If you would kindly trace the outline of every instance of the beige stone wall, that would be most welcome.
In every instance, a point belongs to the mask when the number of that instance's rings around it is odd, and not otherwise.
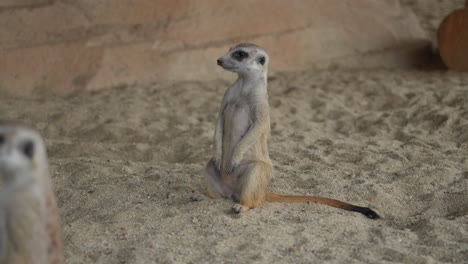
[[[400,67],[413,64],[411,53],[423,45],[427,39],[414,14],[401,7],[398,0],[292,0],[288,1],[276,0],[102,0],[5,0],[0,3],[0,89],[20,94],[38,90],[47,90],[65,94],[85,90],[101,89],[124,84],[144,83],[165,80],[204,80],[216,78],[229,78],[229,74],[223,73],[216,65],[215,60],[225,52],[228,47],[239,42],[253,42],[266,48],[272,59],[270,72],[303,70],[309,67],[326,67],[331,64],[342,63],[352,66],[361,63],[363,56],[384,50],[399,50],[385,60],[374,62],[373,66]]]

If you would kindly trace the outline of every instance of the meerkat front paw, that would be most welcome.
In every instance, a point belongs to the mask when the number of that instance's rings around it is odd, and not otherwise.
[[[221,158],[216,158],[214,159],[215,167],[219,173],[221,171],[221,167],[222,161],[221,163]]]
[[[239,214],[248,210],[249,210],[249,208],[240,204],[235,204],[232,206],[232,210],[236,213]]]
[[[229,175],[232,174],[239,165],[242,159],[241,157],[234,156],[229,164],[225,169],[225,173]]]
[[[226,170],[225,173],[228,175],[232,174],[238,165],[238,163],[237,162],[233,162],[233,164],[232,162]]]

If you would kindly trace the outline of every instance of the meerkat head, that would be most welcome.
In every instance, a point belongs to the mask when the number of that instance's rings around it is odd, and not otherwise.
[[[2,121],[0,119],[0,178],[4,183],[22,181],[27,179],[22,179],[22,177],[38,177],[43,170],[47,168],[46,151],[44,143],[39,133],[34,129],[14,122]]]
[[[228,53],[221,57],[217,60],[217,64],[222,67],[226,70],[234,72],[241,74],[259,74],[263,73],[266,74],[268,67],[269,59],[268,55],[264,49],[254,44],[246,43],[241,43],[229,49]]]

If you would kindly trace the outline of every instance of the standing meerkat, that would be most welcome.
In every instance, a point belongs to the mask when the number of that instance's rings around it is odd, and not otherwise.
[[[18,123],[0,120],[0,181],[2,185],[0,189],[0,264],[60,264],[64,263],[62,235],[60,225],[59,214],[49,172],[45,145],[39,133],[34,129]]]
[[[257,45],[247,43],[243,43],[230,48],[227,54],[217,60],[217,64],[226,70],[238,73],[238,80],[225,92],[216,124],[214,139],[214,157],[208,163],[206,167],[206,179],[208,187],[207,193],[209,197],[214,198],[222,197],[232,199],[236,202],[232,209],[238,213],[260,206],[266,202],[311,202],[320,203],[346,210],[362,213],[369,218],[376,219],[380,216],[370,208],[357,206],[333,199],[313,196],[299,196],[275,194],[267,191],[268,185],[272,177],[272,164],[268,153],[267,140],[270,130],[270,119],[267,86],[267,73],[269,58],[265,50]]]

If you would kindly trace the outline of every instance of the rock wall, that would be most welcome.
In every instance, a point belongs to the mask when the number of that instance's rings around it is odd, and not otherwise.
[[[216,65],[215,60],[225,52],[228,47],[239,42],[252,42],[265,47],[272,58],[270,72],[302,70],[311,67],[326,67],[332,64],[361,65],[364,56],[385,50],[391,52],[387,59],[374,61],[370,66],[400,67],[414,64],[412,54],[426,44],[428,39],[412,12],[402,7],[398,0],[289,0],[240,0],[236,1],[202,0],[100,0],[5,0],[0,2],[0,89],[19,94],[29,93],[36,90],[67,94],[79,91],[109,88],[114,86],[168,80],[204,80],[218,78],[230,78],[231,74],[223,73]]]

